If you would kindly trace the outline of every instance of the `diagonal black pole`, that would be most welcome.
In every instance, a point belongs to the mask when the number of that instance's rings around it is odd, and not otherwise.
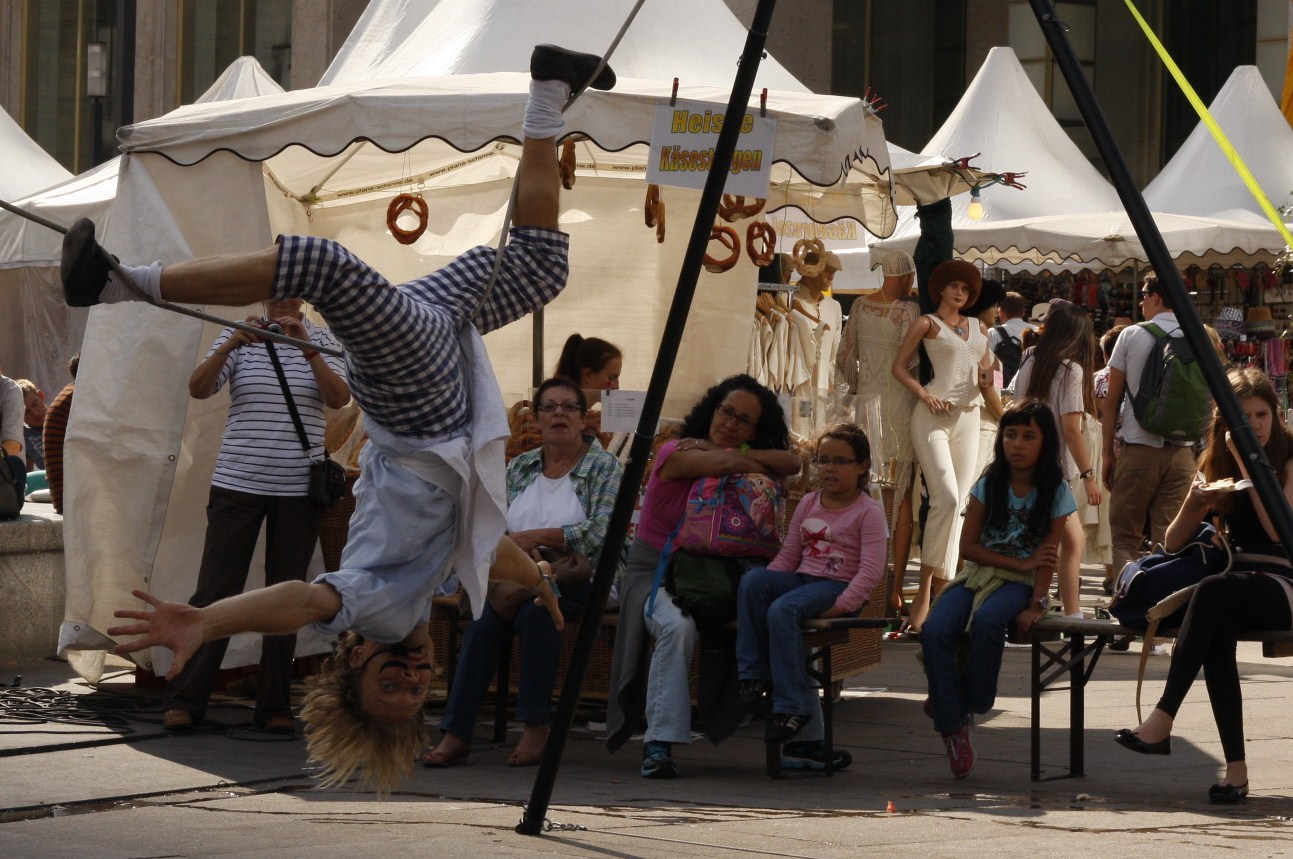
[[[1030,0],[1030,4],[1105,164],[1131,222],[1163,287],[1167,293],[1187,343],[1198,360],[1218,409],[1230,431],[1260,498],[1277,532],[1286,553],[1293,544],[1293,514],[1283,490],[1281,477],[1275,474],[1244,414],[1185,288],[1182,278],[1148,209],[1136,186],[1066,35],[1067,27],[1056,15],[1049,0]]]
[[[696,215],[638,425],[595,574],[591,592],[568,668],[547,741],[524,817],[515,830],[523,835],[541,834],[564,748],[571,728],[586,669],[601,626],[596,620],[602,616],[622,550],[641,482],[647,466],[657,424],[697,284],[699,274],[739,135],[741,122],[728,121],[723,124]],[[746,114],[776,0],[759,0],[747,37],[725,115],[731,117]]]

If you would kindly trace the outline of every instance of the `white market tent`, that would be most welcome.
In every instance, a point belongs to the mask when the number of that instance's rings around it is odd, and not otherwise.
[[[343,83],[224,105],[196,105],[120,131],[123,157],[114,216],[103,243],[125,260],[171,262],[197,256],[262,248],[280,231],[335,237],[397,282],[419,276],[474,244],[495,244],[514,173],[520,121],[530,80],[525,72],[493,71],[452,77],[401,78]],[[119,305],[92,310],[78,395],[67,447],[68,465],[94,472],[68,492],[68,602],[62,640],[82,673],[93,673],[101,642],[91,633],[110,625],[111,610],[130,604],[129,590],[144,583],[164,598],[184,600],[191,590],[202,541],[203,500],[223,425],[223,402],[189,402],[184,382],[217,330],[143,305]],[[625,386],[644,386],[668,309],[699,192],[665,187],[670,227],[663,245],[642,224],[645,158],[655,106],[669,103],[670,82],[622,77],[613,93],[586,93],[566,115],[567,132],[581,136],[577,185],[563,196],[562,228],[571,234],[571,286],[545,311],[549,331],[605,335],[625,349]],[[791,201],[799,194],[816,215],[893,218],[882,124],[856,99],[770,90],[766,110],[777,122],[774,177]],[[744,369],[751,314],[731,308],[752,306],[756,269],[746,260],[724,275],[702,274],[668,407],[678,411],[716,378]],[[584,25],[549,32],[565,3],[498,3],[527,34],[526,42],[558,41],[574,48],[598,52],[606,46],[584,36],[593,21],[622,14],[629,2],[590,3]],[[529,325],[509,326],[486,337],[504,391],[515,396],[529,388]],[[384,226],[387,202],[405,189],[426,194],[431,210],[427,232],[411,246],[397,245]],[[711,35],[707,52],[733,74],[745,33],[737,27],[728,45],[711,41],[731,12],[713,0],[707,7],[686,3],[691,24]],[[678,97],[725,105],[731,81],[682,84]],[[234,640],[226,666],[250,660],[255,644]],[[657,50],[676,41],[676,21],[653,40]],[[170,658],[161,650],[144,661],[162,671]]]
[[[0,211],[0,293],[9,307],[20,309],[0,319],[0,366],[33,380],[51,396],[66,382],[66,360],[79,349],[85,327],[86,311],[65,306],[58,282],[61,234],[7,211]],[[117,189],[119,156],[74,177],[64,171],[67,180],[15,201],[17,205],[58,224],[69,225],[79,217],[89,217],[101,231],[107,230]],[[242,57],[234,61],[196,102],[207,103],[281,92],[281,88],[252,57]]]
[[[4,163],[4,169],[0,171],[0,199],[11,202],[68,179],[72,174],[42,148],[4,111],[0,109],[0,163]]]
[[[1293,199],[1293,132],[1255,66],[1237,66],[1208,109],[1276,209]],[[1256,221],[1269,225],[1268,219],[1205,125],[1201,121],[1175,154],[1143,192],[1150,210],[1185,215]],[[1283,247],[1282,239],[1274,252]]]

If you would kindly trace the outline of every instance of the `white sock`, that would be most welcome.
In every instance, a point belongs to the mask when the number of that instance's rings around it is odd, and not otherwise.
[[[156,301],[162,301],[160,290],[160,279],[163,265],[159,262],[144,266],[120,265],[121,269],[129,276],[137,288]],[[120,281],[115,272],[110,272],[108,280],[100,296],[101,303],[109,304],[125,301],[137,301],[142,300],[130,287]]]
[[[1074,613],[1065,615],[1066,618],[1075,619],[1081,619],[1085,617],[1084,612],[1080,610]]]
[[[557,137],[565,128],[561,110],[572,91],[563,80],[531,80],[529,97],[526,105],[522,129],[526,138],[541,139]]]

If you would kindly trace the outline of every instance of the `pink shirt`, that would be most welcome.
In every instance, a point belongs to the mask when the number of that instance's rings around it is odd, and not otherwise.
[[[663,551],[669,536],[681,520],[694,479],[661,479],[659,470],[676,448],[681,439],[672,439],[662,444],[656,455],[655,461],[642,503],[636,533],[636,537],[659,551]]]
[[[835,606],[846,614],[853,614],[861,609],[883,576],[887,557],[888,535],[885,513],[879,503],[864,492],[852,505],[842,509],[829,509],[821,504],[819,491],[805,496],[796,508],[781,551],[768,566],[770,570],[801,573],[849,583],[836,599]]]

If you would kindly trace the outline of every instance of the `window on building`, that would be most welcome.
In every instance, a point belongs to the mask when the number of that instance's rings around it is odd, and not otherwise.
[[[289,82],[291,46],[291,0],[188,0],[183,6],[179,54],[180,92],[182,103],[191,103],[207,89],[238,56],[253,56],[277,82],[286,88]]]
[[[965,0],[944,3],[937,0],[835,0],[831,71],[832,93],[862,97],[868,90],[881,96],[889,106],[883,115],[886,139],[911,150],[919,152],[951,113],[965,88]]]
[[[1057,120],[1088,158],[1095,160],[1097,153],[1069,87],[1056,63],[1030,4],[1024,0],[1012,0],[1009,9],[1009,43],[1030,80]],[[1055,14],[1068,26],[1068,38],[1089,83],[1094,83],[1096,46],[1096,0],[1072,0],[1054,3]]]

